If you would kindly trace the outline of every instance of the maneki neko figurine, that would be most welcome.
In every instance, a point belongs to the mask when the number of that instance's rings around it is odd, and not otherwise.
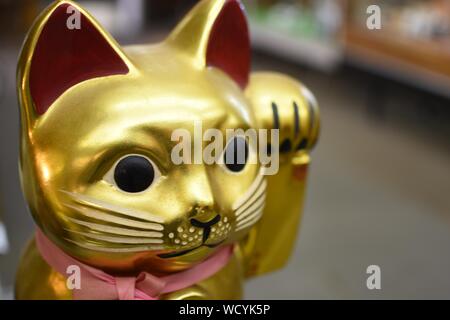
[[[242,5],[238,0],[204,0],[199,2],[164,41],[157,44],[122,47],[79,5],[71,1],[55,1],[37,19],[26,38],[18,65],[18,88],[21,118],[20,168],[23,191],[37,226],[36,232],[25,251],[17,274],[16,299],[240,299],[244,279],[282,268],[291,253],[300,219],[310,150],[315,144],[319,129],[319,115],[314,97],[301,83],[287,76],[270,72],[250,73],[250,47],[248,27]],[[204,134],[200,146],[205,154],[214,139],[213,161],[187,161],[198,156],[198,143],[184,149],[178,147],[198,134],[199,125]],[[253,144],[244,132],[250,130],[276,132]],[[269,173],[268,164],[258,160],[263,154],[276,160]],[[183,161],[172,157],[177,148]]]

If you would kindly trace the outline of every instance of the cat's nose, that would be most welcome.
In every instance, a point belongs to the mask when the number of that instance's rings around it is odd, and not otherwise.
[[[207,221],[201,221],[194,218],[190,219],[191,224],[196,227],[201,228],[203,229],[203,233],[202,240],[204,244],[207,241],[209,236],[211,232],[211,227],[216,224],[220,221],[221,217],[218,213],[216,216],[215,216],[211,219]]]

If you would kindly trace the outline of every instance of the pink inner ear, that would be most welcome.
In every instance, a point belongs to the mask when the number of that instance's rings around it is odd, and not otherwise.
[[[96,28],[85,16],[81,14],[81,28],[70,30],[66,24],[72,13],[67,13],[68,4],[62,4],[54,10],[44,27],[40,35],[31,61],[29,87],[36,111],[39,115],[44,114],[54,101],[69,88],[83,81],[94,78],[128,73],[129,69],[121,58]]]
[[[209,40],[206,57],[207,65],[217,67],[221,69],[231,77],[244,89],[248,82],[250,67],[250,46],[249,33],[246,18],[242,8],[240,2],[235,0],[228,0],[224,5],[212,28]]]

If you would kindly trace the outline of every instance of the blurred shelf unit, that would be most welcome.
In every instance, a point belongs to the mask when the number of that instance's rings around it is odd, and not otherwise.
[[[435,43],[426,41],[418,41],[410,42],[391,34],[385,34],[374,32],[364,31],[359,28],[349,27],[346,32],[346,58],[349,63],[411,85],[416,86],[439,95],[445,96],[450,98],[450,52]]]
[[[347,62],[426,90],[442,96],[450,97],[450,0],[416,0],[404,1],[398,0],[378,1],[381,13],[381,30],[369,30],[366,25],[367,14],[366,9],[374,1],[359,0],[357,1],[348,1],[347,12],[344,28],[346,55]]]
[[[259,50],[266,51],[274,55],[286,58],[292,61],[308,65],[321,71],[329,72],[335,69],[341,62],[343,58],[342,44],[334,33],[338,31],[340,23],[340,14],[341,8],[337,6],[335,1],[318,1],[314,2],[301,1],[295,2],[279,1],[244,1],[249,15],[251,39],[253,47]]]
[[[272,30],[264,26],[253,24],[251,26],[251,34],[253,46],[258,49],[271,51],[271,53],[296,62],[301,62],[325,72],[335,69],[340,63],[343,56],[342,51],[338,45],[331,45],[318,39],[301,39]]]
[[[440,95],[450,97],[450,0],[294,0],[248,0],[244,2],[248,11],[252,41],[255,48],[327,72],[331,72],[345,62],[378,74],[413,85]],[[380,9],[381,30],[369,30],[366,23],[370,15],[368,9],[371,4],[377,4]]]

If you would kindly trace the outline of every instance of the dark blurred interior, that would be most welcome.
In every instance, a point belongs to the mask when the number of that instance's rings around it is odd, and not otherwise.
[[[337,299],[422,298],[450,298],[450,250],[450,77],[450,0],[391,0],[387,1],[347,0],[244,0],[248,14],[254,51],[252,69],[280,71],[300,79],[317,96],[322,112],[322,133],[313,157],[304,216],[296,249],[290,263],[285,269],[270,275],[249,281],[246,290],[246,298],[294,299],[313,298]],[[0,0],[0,207],[0,299],[12,299],[15,270],[23,247],[33,233],[33,223],[22,197],[18,173],[18,130],[19,122],[15,83],[15,71],[18,53],[26,32],[36,16],[50,1],[28,0]],[[101,1],[77,1],[89,11],[123,44],[152,42],[162,39],[182,16],[195,4],[196,0],[105,0]],[[366,286],[366,267],[373,264],[380,265],[382,273],[382,289],[370,291]],[[381,9],[381,29],[370,30],[366,24],[369,15],[367,8],[374,3]]]

